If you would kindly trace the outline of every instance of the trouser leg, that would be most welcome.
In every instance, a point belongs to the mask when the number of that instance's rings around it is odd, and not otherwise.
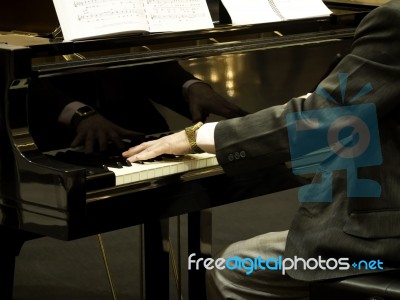
[[[309,283],[296,280],[291,278],[287,275],[283,275],[281,270],[270,270],[267,268],[263,269],[251,267],[250,259],[244,268],[238,269],[220,269],[214,268],[206,273],[206,278],[207,296],[208,300],[226,299],[237,300],[270,299],[308,299],[309,293]],[[240,241],[230,245],[222,251],[214,259],[221,257],[227,260],[232,257],[245,258],[255,258],[259,257],[265,260],[269,258],[278,258],[283,255],[288,231],[273,232],[257,236],[248,240]]]

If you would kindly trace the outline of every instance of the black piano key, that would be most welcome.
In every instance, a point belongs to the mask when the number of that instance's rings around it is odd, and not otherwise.
[[[132,164],[129,160],[125,160],[125,165],[128,166],[132,166]]]
[[[122,168],[122,164],[119,160],[112,156],[111,157],[103,153],[88,153],[90,154],[85,154],[86,158],[92,161],[94,161],[106,166],[116,168]]]
[[[111,143],[106,151],[101,151],[103,152],[96,151],[92,153],[87,153],[80,151],[69,150],[65,151],[59,151],[54,157],[65,162],[85,167],[107,168],[108,167],[116,168],[120,168],[133,165],[123,157],[122,157],[121,153],[126,149],[137,145],[143,142],[154,140],[159,138],[163,136],[169,135],[171,133],[165,133],[160,135],[140,136],[134,138],[130,140],[124,140],[124,148],[119,148]],[[159,162],[164,160],[168,160],[175,159],[176,155],[164,154],[159,156],[143,162],[139,162],[137,163],[152,162]]]
[[[127,159],[121,156],[123,155],[111,155],[113,156],[109,156],[108,159],[115,162],[120,166],[122,167],[123,166],[130,166],[131,164],[130,162],[126,160]]]
[[[94,153],[87,154],[83,152],[70,150],[63,152],[58,152],[55,156],[55,158],[59,159],[65,162],[82,166],[87,166],[101,168],[105,165],[105,166],[117,168],[121,168],[122,164],[105,156],[100,154],[92,154]]]

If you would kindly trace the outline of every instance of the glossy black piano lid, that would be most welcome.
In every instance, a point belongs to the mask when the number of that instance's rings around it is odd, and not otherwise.
[[[24,32],[35,33],[46,36],[55,30],[58,26],[58,21],[52,0],[4,0],[0,5],[0,30],[5,32],[10,31]]]
[[[215,25],[214,30],[200,30],[172,33],[135,34],[123,36],[102,38],[90,40],[67,42],[63,42],[61,34],[48,45],[31,45],[32,57],[41,57],[50,55],[76,53],[96,50],[147,45],[154,45],[169,44],[178,41],[187,41],[206,40],[212,38],[224,40],[234,39],[240,35],[247,35],[277,31],[285,35],[290,34],[322,31],[341,28],[354,28],[359,22],[374,6],[370,5],[355,5],[326,1],[327,5],[334,12],[330,17],[313,18],[281,22],[235,26],[224,22],[223,12],[220,8],[220,0],[206,0]],[[23,0],[18,2],[34,12],[25,18],[25,22],[17,22],[11,19],[20,16],[19,6],[11,2],[5,5],[6,9],[0,11],[0,32],[15,30],[35,32],[40,35],[51,36],[58,24],[53,5],[51,0],[42,0],[39,5],[34,1]]]

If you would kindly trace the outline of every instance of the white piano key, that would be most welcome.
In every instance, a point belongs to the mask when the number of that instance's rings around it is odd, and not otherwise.
[[[114,172],[116,179],[116,185],[121,185],[149,179],[158,178],[169,175],[177,174],[189,171],[219,165],[214,154],[203,153],[201,154],[191,154],[175,158],[176,159],[168,159],[163,161],[138,163],[133,163],[132,166],[128,166],[120,168],[116,168],[108,167],[108,170]]]

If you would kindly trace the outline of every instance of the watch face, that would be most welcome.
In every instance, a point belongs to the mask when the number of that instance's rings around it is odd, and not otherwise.
[[[86,116],[91,114],[95,112],[95,111],[92,107],[88,106],[84,106],[80,108],[77,111],[77,113],[81,116]]]
[[[90,106],[83,106],[76,110],[76,111],[72,117],[70,123],[71,126],[75,128],[77,127],[81,120],[82,120],[92,115],[96,114],[96,110]]]

